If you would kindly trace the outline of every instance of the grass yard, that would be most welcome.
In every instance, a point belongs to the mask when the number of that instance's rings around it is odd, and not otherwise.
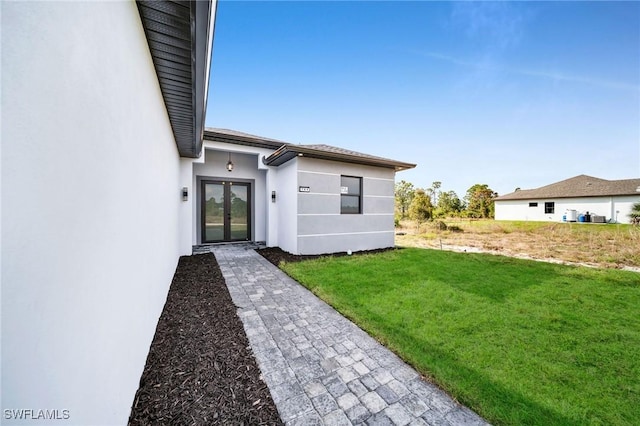
[[[280,265],[285,271],[386,345],[430,379],[494,424],[525,425],[640,424],[640,273],[566,266],[491,255],[408,248],[378,254],[323,258]]]

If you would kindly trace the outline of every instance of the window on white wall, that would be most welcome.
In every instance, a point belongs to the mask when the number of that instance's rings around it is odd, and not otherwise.
[[[555,210],[555,203],[553,202],[545,202],[545,214],[554,214]]]
[[[340,192],[341,196],[341,214],[361,214],[362,210],[361,194],[362,192],[362,177],[341,176],[341,188]]]
[[[529,205],[529,207],[537,207],[538,205],[538,203],[536,202],[530,202]]]

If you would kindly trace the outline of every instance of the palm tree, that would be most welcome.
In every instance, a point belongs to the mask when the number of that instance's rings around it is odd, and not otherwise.
[[[639,203],[635,203],[632,207],[631,211],[629,215],[632,224],[639,225],[640,225],[640,201]]]

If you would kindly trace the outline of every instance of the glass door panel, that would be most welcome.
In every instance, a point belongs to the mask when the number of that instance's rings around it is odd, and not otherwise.
[[[225,217],[224,212],[224,185],[220,183],[204,183],[204,190],[205,197],[204,204],[204,229],[203,242],[222,241],[225,239],[224,231],[225,231],[224,221]]]
[[[229,205],[230,209],[229,220],[229,224],[230,240],[249,240],[249,197],[248,184],[231,183],[230,188]]]

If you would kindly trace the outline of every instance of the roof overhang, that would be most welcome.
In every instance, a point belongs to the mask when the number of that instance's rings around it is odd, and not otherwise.
[[[267,138],[227,129],[209,128],[204,130],[204,140],[208,141],[226,143],[275,150],[272,154],[262,160],[265,165],[277,167],[294,158],[303,156],[311,158],[388,168],[400,171],[415,168],[417,164],[406,163],[381,157],[377,157],[325,145],[302,145],[289,143],[279,140]]]
[[[262,160],[266,165],[273,166],[279,166],[297,157],[305,157],[333,161],[337,161],[379,167],[390,168],[399,171],[415,168],[417,164],[406,163],[398,161],[387,159],[356,155],[342,152],[333,152],[309,147],[301,145],[287,144],[277,149],[273,154]]]
[[[234,131],[223,129],[214,129],[210,128],[204,130],[204,140],[218,142],[255,147],[275,150],[286,144],[285,142],[276,140]]]
[[[154,0],[136,0],[158,79],[180,156],[194,158],[199,157],[201,153],[204,128],[215,19],[216,0],[180,1]]]

